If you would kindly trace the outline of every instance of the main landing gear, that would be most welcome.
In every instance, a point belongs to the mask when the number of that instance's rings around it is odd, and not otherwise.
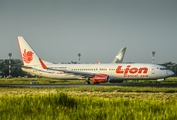
[[[88,78],[85,82],[85,84],[90,84],[90,78]],[[93,84],[99,84],[99,82],[93,82]]]
[[[88,78],[85,82],[85,84],[90,84],[90,78]]]

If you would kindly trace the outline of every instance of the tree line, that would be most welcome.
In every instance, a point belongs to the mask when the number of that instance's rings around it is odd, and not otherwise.
[[[21,77],[27,76],[31,76],[31,75],[23,71],[22,70],[20,66],[22,65],[22,61],[19,59],[12,59],[11,62],[11,74],[10,74],[12,77],[16,77],[23,76]],[[4,59],[0,59],[0,77],[7,77],[9,76],[9,61],[8,59],[2,60]],[[162,64],[161,65],[165,66],[169,69],[173,71],[175,74],[174,76],[177,76],[177,64],[172,62],[165,62]]]
[[[10,76],[14,77],[25,76],[29,75],[29,74],[23,71],[22,70],[20,66],[22,65],[22,61],[19,59],[12,59],[11,62],[11,72]],[[8,59],[2,60],[1,58],[0,63],[0,77],[8,77],[9,75],[9,60]]]

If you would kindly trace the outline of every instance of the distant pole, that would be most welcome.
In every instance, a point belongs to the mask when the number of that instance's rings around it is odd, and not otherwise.
[[[11,77],[11,59],[12,53],[7,54],[9,55],[9,77]]]
[[[81,54],[79,52],[78,57],[78,62],[80,65],[80,60]]]
[[[154,61],[155,51],[152,51],[152,62],[154,65]]]

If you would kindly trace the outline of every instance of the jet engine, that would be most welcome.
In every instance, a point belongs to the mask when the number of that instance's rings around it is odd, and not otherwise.
[[[98,74],[94,76],[91,78],[91,79],[94,84],[97,84],[105,82],[109,82],[110,79],[108,75],[104,74]]]

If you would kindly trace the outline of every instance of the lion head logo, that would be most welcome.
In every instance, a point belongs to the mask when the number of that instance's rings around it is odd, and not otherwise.
[[[23,57],[23,61],[26,63],[30,63],[33,59],[33,55],[34,53],[30,51],[27,51],[27,53],[25,48],[24,50]]]

